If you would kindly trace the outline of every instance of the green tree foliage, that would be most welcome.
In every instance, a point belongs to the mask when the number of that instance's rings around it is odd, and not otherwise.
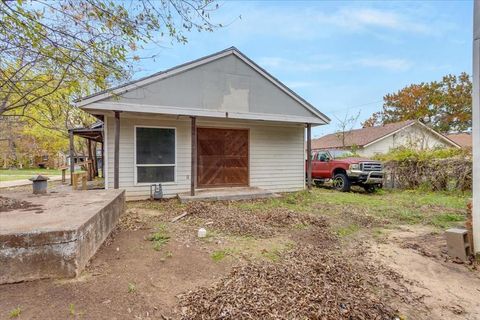
[[[14,111],[18,115],[27,115],[29,107],[53,94],[62,87],[71,87],[77,96],[95,89],[104,89],[112,82],[127,78],[134,61],[142,58],[135,53],[147,43],[158,43],[163,39],[184,43],[188,40],[184,33],[191,30],[212,31],[216,26],[210,22],[210,12],[218,7],[210,0],[149,0],[127,1],[92,0],[68,0],[46,1],[42,0],[12,1],[2,0],[0,6],[0,115]]]
[[[458,76],[452,75],[445,75],[441,81],[435,81],[428,83],[412,84],[402,89],[395,93],[385,95],[383,107],[382,111],[375,113],[361,125],[365,127],[390,123],[407,120],[414,120],[427,118],[434,129],[440,132],[465,131],[471,128],[472,122],[471,114],[472,108],[471,98],[472,90],[472,84],[468,73],[462,73]]]
[[[429,149],[421,150],[403,147],[399,147],[391,150],[385,154],[381,154],[374,156],[375,159],[383,161],[407,161],[411,160],[418,161],[424,161],[437,159],[458,158],[471,158],[471,153],[469,150],[454,148]]]
[[[1,148],[13,165],[19,161],[19,155],[53,153],[66,150],[68,146],[68,128],[90,125],[95,119],[73,106],[72,102],[77,98],[98,90],[105,89],[120,81],[129,79],[136,61],[157,56],[142,57],[137,53],[147,44],[155,44],[161,51],[163,41],[187,43],[186,33],[190,31],[211,31],[220,26],[210,22],[210,13],[219,7],[213,0],[147,0],[125,1],[95,0],[20,0],[14,1],[0,0],[0,136]]]

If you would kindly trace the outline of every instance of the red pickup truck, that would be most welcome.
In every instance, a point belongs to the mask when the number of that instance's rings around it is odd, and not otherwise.
[[[378,188],[382,188],[383,184],[383,166],[381,162],[362,158],[348,158],[334,159],[328,151],[320,151],[312,153],[312,180],[318,187],[328,180],[332,180],[332,185],[334,189],[345,192],[350,190],[351,185],[357,185],[362,187],[368,192],[372,192]],[[306,170],[308,169],[306,163]]]

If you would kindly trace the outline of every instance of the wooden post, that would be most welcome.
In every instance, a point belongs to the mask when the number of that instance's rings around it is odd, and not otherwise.
[[[307,124],[307,186],[309,190],[312,188],[312,158],[311,139],[311,124]]]
[[[115,111],[115,125],[114,156],[114,189],[118,189],[119,187],[119,162],[120,132],[120,111]]]
[[[98,167],[97,150],[97,143],[98,142],[94,141],[93,146],[93,159],[94,177],[98,177]]]
[[[101,165],[102,163],[101,169],[102,177],[104,180],[105,182],[105,159],[104,146],[105,140],[104,142],[104,138],[102,135],[101,152]]]
[[[195,189],[197,170],[197,136],[196,121],[196,117],[191,117],[191,179],[190,194],[191,196],[195,196]]]
[[[89,139],[87,140],[88,156],[88,160],[90,161],[90,165],[87,165],[87,177],[88,181],[92,181],[93,179],[93,173],[94,169],[93,165],[92,146],[91,140]],[[88,164],[88,161],[87,162]]]
[[[70,160],[70,170],[71,182],[71,186],[73,183],[73,176],[75,163],[74,162],[74,142],[73,129],[70,129],[69,132],[69,136],[70,144],[69,148]]]

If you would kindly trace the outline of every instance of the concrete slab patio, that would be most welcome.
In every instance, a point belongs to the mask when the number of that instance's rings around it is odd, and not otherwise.
[[[73,277],[79,274],[115,226],[125,207],[125,192],[120,190],[63,191],[51,192],[45,195],[33,195],[28,192],[21,192],[1,195],[12,203],[12,209],[7,208],[0,210],[0,283],[10,283],[45,278]]]
[[[218,201],[241,200],[246,200],[279,197],[279,195],[273,192],[264,189],[252,187],[233,187],[231,188],[219,188],[197,189],[195,196],[191,196],[189,193],[185,194],[179,194],[178,197],[182,203],[193,201]]]

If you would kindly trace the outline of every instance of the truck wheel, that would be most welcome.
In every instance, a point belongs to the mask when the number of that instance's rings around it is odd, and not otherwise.
[[[346,192],[350,191],[350,182],[347,175],[344,173],[338,173],[334,175],[333,180],[332,179],[333,188],[338,191]]]
[[[365,185],[363,186],[364,190],[368,193],[372,193],[376,191],[376,186],[372,184],[373,185]]]

